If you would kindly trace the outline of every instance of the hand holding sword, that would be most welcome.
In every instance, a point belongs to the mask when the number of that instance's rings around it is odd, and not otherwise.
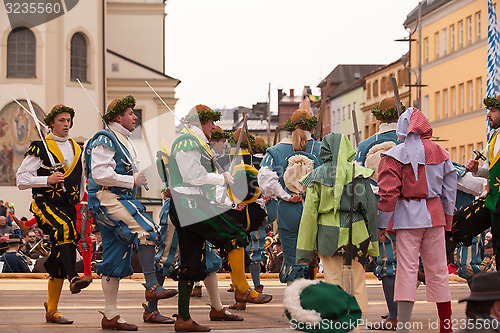
[[[29,110],[22,106],[21,103],[14,98],[10,94],[9,96],[29,114],[32,118],[36,126],[38,135],[43,144],[45,151],[49,157],[50,166],[46,166],[42,163],[41,167],[50,170],[51,174],[47,179],[47,184],[61,184],[61,188],[64,193],[67,191],[64,185],[64,165],[61,163],[56,163],[54,158],[51,152],[49,151],[45,137],[42,132],[40,126],[41,121],[37,118],[36,113],[28,96],[27,92],[25,88],[23,88],[24,94],[29,107]]]
[[[146,191],[150,190],[149,189],[146,177],[142,173],[138,171],[137,166],[131,159],[123,150],[120,144],[118,144],[119,149],[122,151],[126,158],[128,163],[132,168],[134,175],[134,185],[143,186]],[[119,142],[118,138],[117,138],[115,133],[109,128],[109,126],[104,119],[101,113],[95,104],[85,88],[78,78],[76,80],[80,85],[89,99],[94,108],[99,115],[106,128],[110,131],[117,141]]]
[[[473,150],[473,153],[476,155],[475,158],[468,161],[467,162],[465,166],[466,170],[462,176],[462,177],[469,172],[469,171],[474,173],[478,171],[479,163],[480,158],[481,160],[486,161],[486,157],[482,154],[485,152],[486,148],[481,152],[477,150]]]

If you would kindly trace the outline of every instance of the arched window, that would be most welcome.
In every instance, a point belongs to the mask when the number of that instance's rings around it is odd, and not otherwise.
[[[77,77],[81,82],[87,82],[87,42],[83,34],[78,32],[74,34],[71,40],[71,50],[70,73],[70,77],[72,81],[76,81]]]
[[[18,27],[11,31],[7,40],[7,77],[12,78],[36,78],[36,39],[32,31],[25,27]]]

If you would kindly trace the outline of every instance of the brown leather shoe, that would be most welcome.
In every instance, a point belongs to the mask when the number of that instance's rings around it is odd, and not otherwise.
[[[253,289],[259,293],[259,294],[263,292],[264,286],[261,284],[258,285],[258,286]]]
[[[156,287],[157,289],[160,285],[159,284],[155,284],[151,289],[148,289],[147,288],[145,292],[145,297],[147,301],[154,301],[162,299],[170,298],[178,294],[177,290],[173,289],[165,289],[160,292],[156,293],[155,294]],[[146,283],[143,283],[143,285],[146,289]]]
[[[70,290],[72,294],[75,294],[80,293],[81,290],[89,286],[92,281],[87,279],[76,277],[72,279],[72,280],[70,283]]]
[[[234,288],[235,289],[233,284],[230,284],[230,288],[226,290],[228,291],[226,292],[234,292]]]
[[[202,297],[202,287],[201,285],[199,286],[195,286],[193,287],[191,297]]]
[[[226,308],[222,308],[220,311],[216,311],[211,305],[211,309],[209,315],[211,321],[242,321],[245,319],[244,318],[237,315],[233,314],[225,309]]]
[[[102,329],[113,330],[135,331],[139,330],[137,325],[136,325],[125,322],[126,323],[119,323],[118,320],[121,317],[118,315],[111,319],[107,319],[103,312],[99,311],[103,316],[101,323],[101,325]]]
[[[47,302],[45,302],[44,305],[46,312],[46,316],[45,314],[46,320],[46,322],[54,323],[59,324],[72,324],[73,322],[73,320],[69,320],[64,317],[60,315],[59,316],[55,316],[53,315],[57,313],[60,314],[58,310],[57,309],[50,312],[47,312]]]
[[[175,320],[171,318],[161,315],[157,316],[158,313],[159,315],[159,311],[157,310],[151,313],[147,312],[147,305],[143,303],[142,305],[144,309],[143,318],[144,322],[162,324],[171,324],[175,323]]]
[[[381,325],[379,326],[377,325],[373,325],[373,330],[381,330],[396,331],[397,323],[397,319],[391,319],[387,318],[385,321],[381,322]]]
[[[192,317],[189,320],[185,321],[179,316],[176,314],[172,315],[176,318],[176,322],[175,323],[174,328],[176,332],[207,332],[211,331],[211,328],[207,326],[201,325],[193,321]]]
[[[234,301],[236,302],[229,306],[230,309],[237,310],[246,310],[246,302],[242,302]]]
[[[249,288],[245,293],[241,293],[238,289],[235,289],[235,300],[238,302],[246,302],[258,304],[262,304],[270,302],[272,300],[272,296],[270,295],[259,293],[260,294],[256,297],[252,297],[250,296],[251,288]]]

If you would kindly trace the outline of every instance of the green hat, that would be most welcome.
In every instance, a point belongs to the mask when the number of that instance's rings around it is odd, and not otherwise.
[[[487,109],[493,108],[500,109],[500,95],[496,97],[488,97],[484,98],[483,102]]]
[[[291,326],[299,330],[312,333],[327,332],[344,333],[349,331],[356,327],[362,313],[358,304],[354,296],[347,294],[340,286],[330,284],[316,280],[311,280],[299,279],[285,289],[284,299],[285,313],[290,320]]]
[[[394,97],[388,97],[381,100],[379,104],[372,107],[371,111],[373,115],[377,118],[382,119],[395,118],[399,118],[398,113],[396,105],[396,101]],[[407,109],[406,108],[401,102],[401,108],[403,112]]]
[[[132,95],[129,95],[122,99],[116,99],[111,102],[108,106],[107,110],[103,117],[103,118],[107,124],[113,121],[116,116],[121,114],[125,109],[129,107],[133,109],[137,103]]]
[[[209,107],[205,105],[199,104],[192,108],[188,113],[188,114],[181,119],[181,122],[185,123],[200,124],[204,124],[211,120],[216,121],[220,120],[221,116],[221,111],[214,111]]]
[[[71,124],[70,128],[72,127],[73,123],[73,119],[75,115],[75,112],[73,108],[69,107],[66,106],[62,104],[57,104],[59,105],[54,106],[49,114],[45,117],[44,121],[47,126],[49,126],[51,122],[58,114],[65,112],[69,113],[71,117]]]

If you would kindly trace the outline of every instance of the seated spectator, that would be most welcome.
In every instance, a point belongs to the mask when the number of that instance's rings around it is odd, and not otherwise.
[[[92,261],[98,262],[102,262],[102,251],[103,251],[101,235],[100,231],[96,230],[94,230],[92,239],[93,238],[95,238],[95,242],[93,248],[94,248],[92,257]]]
[[[8,244],[7,239],[5,239],[1,238],[0,241],[0,256],[4,254],[8,249]]]
[[[273,248],[274,252],[274,258],[271,264],[271,272],[274,273],[279,273],[282,267],[283,259],[283,253],[280,241],[279,240],[274,244]]]
[[[14,221],[15,211],[14,205],[12,202],[11,204],[7,203],[7,215],[6,213],[7,221],[8,225],[11,226]]]
[[[492,238],[492,233],[488,231],[485,236],[485,245],[488,245],[490,242]]]
[[[488,253],[486,253],[481,264],[481,270],[486,272],[490,272],[493,270],[492,263],[492,256]]]
[[[3,200],[0,200],[0,216],[6,216],[7,214],[7,207],[5,207],[4,202]]]
[[[0,216],[0,236],[9,235],[13,234],[12,233],[12,227],[8,226],[7,223],[7,218],[4,216]]]
[[[31,250],[36,244],[39,239],[37,239],[37,236],[34,229],[29,229],[27,232],[23,233],[23,242],[26,246],[26,250],[25,254],[31,258],[33,259],[37,259],[39,255],[36,253],[30,253]]]
[[[7,252],[0,257],[0,261],[4,262],[4,266],[3,271],[5,273],[30,273],[28,266],[27,258],[23,254],[18,253],[19,247],[21,243],[21,238],[9,238],[8,243],[8,248]]]

